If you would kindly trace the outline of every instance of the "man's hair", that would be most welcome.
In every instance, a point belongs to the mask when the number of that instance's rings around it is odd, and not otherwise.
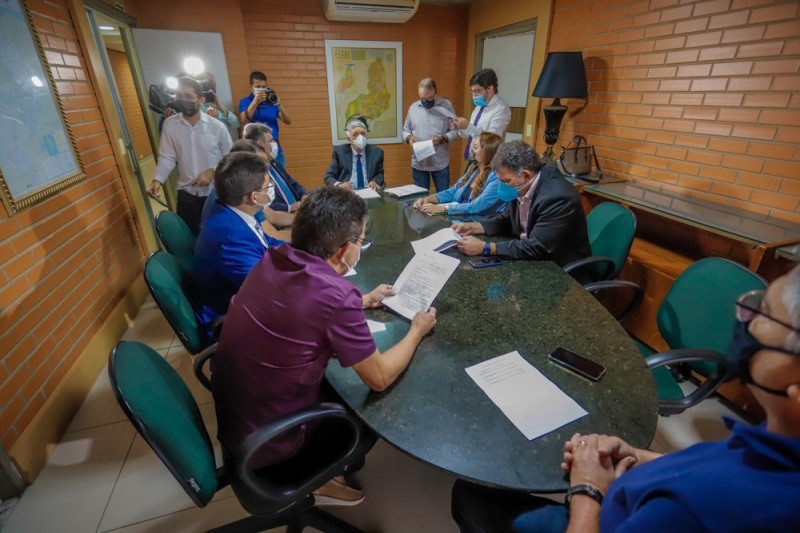
[[[418,87],[429,90],[431,89],[435,91],[437,90],[436,84],[434,79],[427,77],[429,78],[424,78],[419,82]]]
[[[497,75],[493,69],[482,69],[473,75],[470,80],[469,85],[478,85],[486,89],[492,85],[497,93],[498,89],[498,80]]]
[[[200,80],[206,80],[212,83],[215,88],[216,86],[216,79],[214,75],[210,72],[206,71],[203,72],[195,76],[195,79],[199,81]]]
[[[785,288],[783,299],[784,304],[791,318],[791,323],[794,329],[800,329],[800,266],[797,266],[787,274],[788,279]],[[784,347],[788,350],[796,352],[800,351],[800,334],[792,330],[785,342]]]
[[[237,206],[243,203],[245,196],[256,191],[260,191],[263,187],[267,170],[267,163],[260,157],[254,153],[243,152],[239,151],[226,154],[220,160],[215,170],[214,181],[219,200],[223,203],[230,206]]]
[[[230,150],[231,153],[237,152],[252,153],[257,154],[262,153],[266,153],[265,149],[255,141],[247,139],[240,139],[234,142]]]
[[[198,81],[193,78],[187,77],[178,77],[178,86],[182,86],[190,88],[194,91],[198,98],[202,97],[203,90]]]
[[[293,246],[310,254],[325,259],[329,258],[344,244],[360,236],[368,212],[366,202],[351,191],[337,187],[323,187],[312,192],[301,204],[295,216],[292,226],[291,241]]]
[[[263,72],[259,71],[254,71],[250,73],[249,81],[250,85],[252,85],[254,81],[258,80],[259,81],[267,81],[267,77],[266,76]]]
[[[495,172],[500,167],[504,167],[511,171],[518,176],[523,169],[528,170],[535,174],[539,172],[544,165],[540,157],[535,150],[531,146],[520,140],[510,141],[501,145],[491,162],[491,167]]]
[[[348,134],[357,127],[360,127],[369,133],[368,120],[366,116],[360,114],[356,114],[349,117],[346,121],[346,126],[345,128]]]
[[[243,139],[248,139],[256,142],[261,140],[268,134],[272,134],[272,128],[265,124],[258,122],[247,123],[244,127],[242,135]]]

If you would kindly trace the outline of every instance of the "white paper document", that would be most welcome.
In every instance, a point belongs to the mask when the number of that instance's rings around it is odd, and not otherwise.
[[[588,414],[585,410],[523,358],[519,352],[515,351],[466,368],[466,372],[524,435],[531,440],[555,430]]]
[[[441,106],[434,106],[432,109],[437,112],[446,117],[452,120],[452,119],[456,118],[456,115],[452,112],[446,108]]]
[[[445,228],[427,237],[411,242],[414,252],[418,254],[430,251],[441,252],[456,245],[457,241],[461,239],[461,236],[451,228]]]
[[[362,189],[354,189],[353,192],[358,196],[364,199],[381,198],[380,194],[371,188],[367,187]]]
[[[412,147],[416,156],[417,160],[421,161],[435,154],[435,148],[432,140],[427,140],[413,143]]]
[[[420,193],[429,191],[427,189],[423,188],[413,184],[404,186],[384,189],[386,190],[384,191],[398,197],[402,197]]]
[[[351,269],[346,272],[343,277],[348,277],[356,275],[357,273],[355,269]]]
[[[384,305],[392,309],[411,321],[418,311],[426,311],[460,263],[459,259],[441,254],[431,252],[418,254],[408,263],[392,287],[398,294],[383,300]]]
[[[386,327],[385,323],[375,321],[367,319],[367,323],[370,333],[376,333],[386,331]]]

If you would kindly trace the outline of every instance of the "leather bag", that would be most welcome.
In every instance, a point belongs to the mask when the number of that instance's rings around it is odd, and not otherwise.
[[[560,156],[556,163],[562,174],[573,177],[581,177],[584,179],[590,179],[589,175],[592,173],[592,159],[597,169],[596,182],[602,177],[602,171],[599,164],[594,147],[589,145],[585,137],[576,135],[573,139],[566,147],[562,146],[562,151]]]

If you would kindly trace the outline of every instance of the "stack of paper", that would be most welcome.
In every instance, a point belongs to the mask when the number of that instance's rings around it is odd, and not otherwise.
[[[431,304],[460,263],[459,259],[433,252],[424,252],[416,255],[406,266],[392,287],[398,294],[383,300],[383,304],[411,321],[416,313],[427,311]]]
[[[402,197],[429,191],[429,190],[412,184],[404,186],[384,189],[386,190],[384,191],[398,197]]]
[[[437,252],[441,252],[454,246],[462,237],[451,228],[445,228],[425,238],[410,242],[416,254],[430,251]]]
[[[353,191],[355,194],[363,199],[367,199],[380,198],[381,196],[376,191],[369,187],[359,189],[354,189]]]

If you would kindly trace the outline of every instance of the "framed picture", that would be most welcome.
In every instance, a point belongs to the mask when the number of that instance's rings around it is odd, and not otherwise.
[[[0,0],[0,33],[3,37],[3,45],[0,49],[0,113],[4,125],[0,130],[0,197],[11,215],[85,178],[85,171],[47,63],[34,25],[27,7],[22,0]]]
[[[347,143],[345,127],[347,118],[356,114],[364,115],[368,120],[370,142],[375,144],[400,143],[403,117],[402,101],[402,42],[325,40],[329,103],[331,118],[331,132],[334,146]]]

